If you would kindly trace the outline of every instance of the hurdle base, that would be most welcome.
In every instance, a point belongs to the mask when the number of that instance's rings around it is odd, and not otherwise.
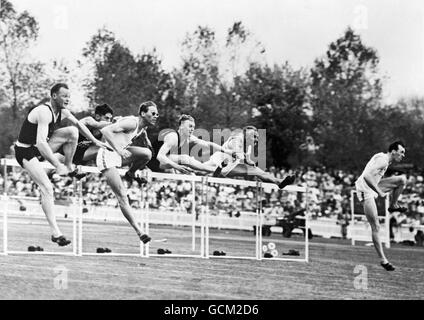
[[[5,255],[47,255],[52,255],[73,256],[77,256],[77,254],[73,252],[53,252],[37,251],[31,252],[33,251],[8,251]]]
[[[200,255],[201,254],[197,255],[192,255],[174,254],[148,254],[148,257],[162,257],[179,258],[205,258]]]
[[[146,256],[144,256],[139,253],[90,253],[82,252],[80,256],[108,256],[112,257],[121,256],[135,257],[139,257],[143,258]]]
[[[303,262],[308,263],[308,260],[304,258],[303,259],[287,258],[283,258],[276,257],[272,258],[262,258],[261,261],[272,260],[276,261],[280,261],[297,262]]]
[[[217,259],[232,259],[249,260],[260,260],[256,257],[252,257],[234,256],[219,256],[209,255],[208,258]]]

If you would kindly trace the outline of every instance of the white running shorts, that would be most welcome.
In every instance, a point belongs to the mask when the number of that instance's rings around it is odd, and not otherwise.
[[[96,165],[100,172],[113,167],[121,167],[122,165],[122,159],[120,155],[114,151],[110,151],[103,148],[100,148],[96,158]]]

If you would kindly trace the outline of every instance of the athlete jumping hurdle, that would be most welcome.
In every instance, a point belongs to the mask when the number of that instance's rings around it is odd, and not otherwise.
[[[135,180],[135,172],[139,169],[144,167],[150,160],[152,156],[151,150],[147,147],[133,146],[133,142],[139,139],[144,140],[147,145],[151,144],[147,136],[146,127],[155,125],[159,114],[155,103],[149,101],[141,104],[139,108],[138,117],[134,116],[121,117],[114,123],[101,129],[104,138],[114,151],[100,149],[97,155],[96,164],[100,171],[106,178],[108,184],[116,196],[122,213],[136,232],[138,236],[143,243],[148,243],[151,239],[147,234],[144,234],[134,219],[127,195],[127,190],[116,167],[130,165],[130,169],[125,176]]]
[[[80,122],[83,123],[98,140],[102,140],[102,134],[100,130],[105,127],[112,123],[113,113],[113,109],[107,104],[97,105],[94,112],[94,116],[88,116],[81,119],[80,118]],[[99,152],[99,147],[89,140],[83,135],[80,134],[79,137],[76,151],[73,159],[73,163],[77,165],[86,165],[90,162],[95,160],[98,152]]]
[[[191,173],[195,171],[210,174],[214,173],[216,169],[216,165],[202,163],[189,154],[192,146],[199,145],[203,147],[212,148],[230,156],[231,157],[236,156],[236,153],[215,143],[203,140],[196,137],[193,134],[195,127],[195,121],[193,117],[189,115],[182,115],[179,119],[179,127],[177,131],[171,130],[162,137],[158,138],[159,142],[156,147],[157,151],[157,155],[156,157],[159,162],[159,168],[162,170],[174,169],[182,173],[187,174]]]
[[[57,224],[54,212],[54,200],[53,187],[44,168],[40,165],[40,160],[45,159],[51,163],[56,169],[56,173],[60,176],[76,177],[78,173],[73,167],[72,160],[74,156],[77,144],[78,136],[78,129],[99,148],[107,148],[105,144],[94,137],[88,129],[82,122],[78,121],[70,111],[65,108],[69,105],[70,96],[68,86],[63,83],[58,83],[51,88],[50,95],[50,102],[36,106],[29,110],[20,131],[18,139],[15,145],[15,156],[17,161],[29,174],[33,180],[40,188],[42,208],[45,214],[52,233],[51,240],[61,246],[66,246],[72,242],[64,237]],[[76,125],[58,129],[56,128],[63,119],[69,119],[71,123]],[[55,154],[61,148],[63,149],[64,157],[64,163],[63,165]]]
[[[355,182],[358,199],[363,203],[363,209],[372,230],[372,239],[374,246],[381,261],[381,265],[388,271],[394,271],[395,267],[388,261],[384,253],[382,243],[379,236],[380,225],[378,218],[378,213],[375,198],[388,196],[386,195],[392,192],[391,203],[387,211],[392,212],[397,211],[404,212],[408,209],[399,206],[398,200],[405,187],[406,179],[404,175],[399,176],[383,177],[389,165],[393,162],[399,162],[405,157],[405,146],[401,141],[397,141],[389,145],[388,152],[375,154],[369,161],[360,177]]]
[[[216,167],[216,171],[214,172],[214,176],[235,177],[256,177],[262,181],[276,184],[281,189],[295,182],[295,175],[290,175],[282,179],[277,178],[273,175],[264,171],[253,162],[250,157],[252,151],[252,147],[258,144],[258,131],[256,127],[252,126],[246,126],[240,131],[236,132],[224,143],[223,147],[231,150],[237,153],[237,158],[235,159],[221,152],[216,152],[211,156],[210,160],[204,163],[206,165],[211,165]]]

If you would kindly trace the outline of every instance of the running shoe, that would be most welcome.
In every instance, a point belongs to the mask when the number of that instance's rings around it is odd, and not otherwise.
[[[66,239],[62,234],[61,236],[57,237],[52,236],[51,238],[52,242],[54,242],[58,244],[60,246],[66,246],[70,244],[71,242],[71,241]]]
[[[391,263],[387,262],[388,263],[382,263],[381,261],[381,265],[385,270],[390,271],[394,271],[395,269],[395,268]]]
[[[293,184],[295,182],[296,178],[296,176],[295,175],[291,175],[289,176],[288,176],[278,185],[280,189],[282,189],[289,185]]]

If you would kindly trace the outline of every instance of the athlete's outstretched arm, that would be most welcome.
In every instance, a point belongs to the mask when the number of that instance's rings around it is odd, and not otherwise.
[[[81,133],[99,147],[104,148],[108,148],[107,145],[102,142],[94,137],[90,131],[83,122],[81,122],[77,119],[75,117],[70,111],[66,109],[62,109],[63,120],[64,119],[69,119],[71,123],[77,126]]]
[[[193,142],[204,147],[211,147],[215,150],[217,150],[230,155],[233,156],[237,155],[235,154],[237,153],[227,148],[221,146],[213,142],[206,141],[193,136],[190,138],[192,142]]]
[[[94,117],[89,116],[79,120],[80,122],[86,126],[89,126],[95,128],[99,130],[109,125],[111,125],[111,122],[107,121],[98,121],[93,118]]]

